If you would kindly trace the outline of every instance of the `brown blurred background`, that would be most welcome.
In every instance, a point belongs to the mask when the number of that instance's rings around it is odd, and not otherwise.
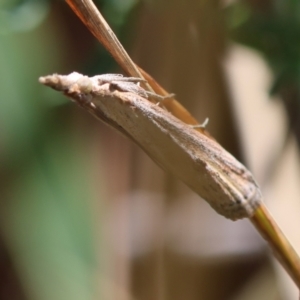
[[[233,222],[218,215],[201,199],[183,184],[161,170],[136,145],[96,120],[59,94],[39,84],[38,76],[76,71],[90,75],[122,72],[111,58],[81,23],[64,1],[36,0],[5,0],[0,3],[0,200],[0,300],[59,300],[72,299],[139,300],[166,299],[205,300],[296,299],[299,295],[293,283],[274,259],[265,243],[247,220]],[[287,236],[300,252],[300,189],[299,184],[300,92],[300,2],[291,0],[282,1],[142,0],[100,0],[95,2],[134,60],[175,96],[202,123],[208,116],[210,120],[207,129],[225,148],[245,164],[254,174],[263,191],[267,205]]]

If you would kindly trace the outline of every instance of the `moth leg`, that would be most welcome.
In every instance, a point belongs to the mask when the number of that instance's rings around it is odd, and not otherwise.
[[[146,91],[147,96],[148,96],[156,100],[157,100],[156,106],[157,105],[161,104],[162,101],[166,99],[170,99],[175,97],[175,94],[173,93],[167,94],[169,95],[164,96],[148,91]]]
[[[204,121],[203,123],[195,125],[189,125],[193,128],[200,128],[205,129],[207,126],[209,122],[209,118],[207,117]]]
[[[97,80],[101,83],[121,82],[135,82],[133,83],[145,82],[145,79],[134,77],[125,77],[121,74],[103,74],[101,75],[97,75],[92,78],[98,79]]]

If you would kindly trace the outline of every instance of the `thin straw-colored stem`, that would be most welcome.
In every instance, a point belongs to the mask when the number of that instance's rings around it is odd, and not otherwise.
[[[296,285],[300,288],[300,259],[298,255],[293,247],[283,233],[265,206],[261,205],[256,211],[254,216],[250,218],[250,220],[256,228],[265,239],[273,250],[274,254],[279,261],[294,281]]]
[[[144,79],[144,78],[139,69],[132,60],[112,30],[94,4],[92,0],[65,0],[81,20],[93,34],[102,44],[113,57],[116,61],[123,69],[127,74],[127,75],[135,77]],[[154,92],[150,85],[146,81],[144,88],[149,91]]]

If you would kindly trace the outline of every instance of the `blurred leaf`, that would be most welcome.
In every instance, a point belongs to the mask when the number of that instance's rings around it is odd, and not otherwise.
[[[228,9],[228,22],[233,23],[239,18],[245,20],[235,27],[231,32],[233,38],[239,42],[254,48],[258,50],[264,54],[270,65],[274,70],[276,78],[272,88],[272,92],[277,92],[283,86],[290,81],[295,82],[300,82],[300,42],[299,38],[300,34],[300,1],[288,0],[290,1],[276,1],[274,7],[266,12],[262,12],[254,11],[251,7],[244,4],[235,4]],[[248,17],[244,18],[246,9],[248,12]]]
[[[91,160],[87,159],[84,137],[68,125],[72,119],[68,118],[72,112],[71,106],[61,106],[49,105],[50,101],[59,103],[59,98],[47,92],[38,82],[39,76],[61,70],[63,65],[67,43],[63,36],[63,30],[58,35],[53,24],[47,22],[33,29],[20,32],[6,29],[5,34],[0,34],[0,88],[1,92],[0,111],[0,136],[1,146],[0,155],[1,167],[0,172],[5,180],[1,182],[2,203],[1,212],[1,229],[25,289],[31,299],[93,299],[95,255],[93,245],[92,219],[89,204],[94,187],[89,184],[92,164]],[[101,182],[99,182],[100,188],[99,200],[101,200]],[[28,24],[23,20],[26,29]],[[99,194],[99,185],[96,190]]]
[[[59,137],[50,136],[44,145],[37,152],[35,156],[19,176],[19,180],[15,183],[13,192],[10,193],[9,202],[5,210],[6,235],[16,260],[19,271],[26,288],[33,299],[91,299],[94,292],[93,285],[93,272],[95,261],[92,245],[92,239],[90,223],[90,209],[86,200],[91,197],[88,187],[89,174],[87,166],[87,161],[82,159],[82,147],[76,141],[72,141],[63,134]]]
[[[7,1],[0,3],[0,33],[18,32],[27,31],[33,29],[39,25],[43,21],[47,15],[49,11],[49,4],[47,0],[35,0],[19,1],[13,0]]]

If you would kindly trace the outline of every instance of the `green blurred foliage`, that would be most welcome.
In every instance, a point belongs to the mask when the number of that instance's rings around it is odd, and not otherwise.
[[[300,42],[299,38],[300,34],[300,1],[296,0],[278,0],[276,1],[267,1],[254,4],[250,1],[238,1],[226,9],[228,25],[232,38],[241,43],[254,48],[263,53],[273,70],[275,75],[275,79],[273,85],[270,89],[271,93],[276,93],[286,86],[293,83],[299,86],[300,80]]]
[[[38,77],[44,75],[69,69],[70,62],[66,61],[69,48],[68,42],[63,34],[68,21],[61,13],[60,17],[53,16],[63,7],[65,12],[69,9],[63,1],[30,0],[24,1],[0,1],[0,89],[1,93],[0,110],[0,173],[2,178],[1,185],[1,235],[8,250],[27,299],[63,299],[95,299],[95,272],[99,263],[94,246],[96,236],[101,239],[101,233],[94,233],[91,203],[92,196],[97,192],[97,201],[101,201],[105,191],[105,182],[100,182],[97,187],[91,185],[94,160],[87,155],[89,138],[85,131],[74,126],[78,117],[76,108],[61,96],[38,83]],[[126,20],[126,16],[135,1],[103,1],[97,4],[104,7],[110,19],[114,21],[115,26],[123,26]],[[94,69],[109,68],[111,62],[107,63],[107,55],[102,49],[103,57],[98,57],[99,53],[93,50],[95,57],[82,57],[81,65],[90,65],[91,61],[99,63]],[[57,26],[61,26],[61,37],[58,33]]]

